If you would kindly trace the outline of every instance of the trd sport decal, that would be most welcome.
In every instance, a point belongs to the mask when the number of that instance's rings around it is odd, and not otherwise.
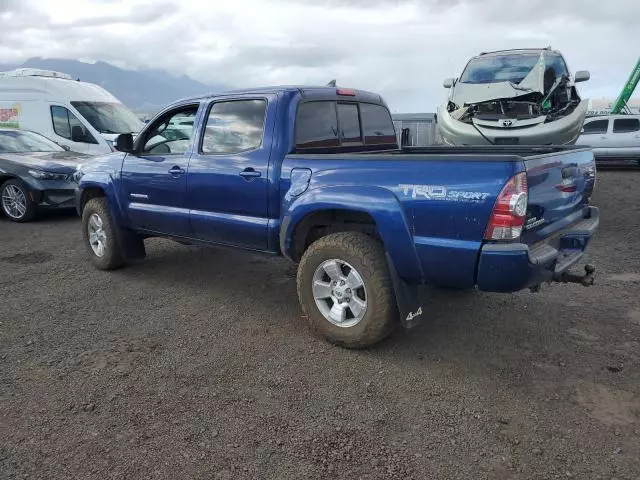
[[[478,202],[482,202],[492,195],[489,193],[454,190],[449,189],[445,186],[431,185],[398,184],[398,186],[405,197],[410,197],[414,199],[421,198],[431,200],[455,201]]]

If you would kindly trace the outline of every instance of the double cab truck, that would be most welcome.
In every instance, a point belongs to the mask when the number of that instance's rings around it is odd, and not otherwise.
[[[599,223],[598,209],[589,203],[597,179],[593,153],[587,148],[539,146],[399,148],[389,109],[379,95],[363,91],[331,87],[276,87],[238,91],[183,100],[166,107],[134,138],[129,134],[120,135],[115,142],[116,152],[87,161],[76,171],[76,201],[88,254],[96,268],[108,270],[145,257],[145,238],[164,237],[188,244],[212,244],[282,255],[298,264],[297,285],[298,298],[313,330],[331,342],[347,347],[365,347],[382,340],[397,325],[412,327],[430,312],[420,288],[430,286],[498,292],[512,292],[556,281],[591,285],[595,268],[586,264],[584,273],[573,273]]]

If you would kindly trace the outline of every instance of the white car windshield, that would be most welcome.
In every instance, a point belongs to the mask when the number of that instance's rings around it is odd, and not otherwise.
[[[16,130],[15,131],[5,130],[0,130],[0,153],[17,153],[40,152],[54,152],[65,151],[62,147],[45,137],[33,132]]]
[[[529,73],[534,67],[540,59],[540,53],[530,53],[525,54],[520,53],[516,54],[490,55],[477,57],[470,60],[460,78],[460,83],[479,84],[483,84],[503,82],[507,81],[517,84],[521,82]],[[567,69],[564,61],[561,56],[553,53],[544,53],[545,69],[553,69],[555,77],[567,74]]]
[[[122,104],[113,102],[83,102],[73,101],[71,103],[78,111],[98,132],[109,134],[138,133],[141,129],[143,125],[142,121]]]

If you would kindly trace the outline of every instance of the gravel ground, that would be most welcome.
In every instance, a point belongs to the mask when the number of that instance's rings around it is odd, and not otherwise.
[[[186,247],[162,240],[148,241],[148,260],[115,272],[95,271],[85,258],[76,217],[58,214],[28,225],[0,222],[0,478],[89,479],[131,478],[186,479],[414,478],[419,479],[639,479],[640,469],[640,172],[601,172],[594,201],[602,210],[601,228],[590,248],[590,260],[598,266],[597,285],[589,289],[574,285],[547,286],[541,292],[506,295],[433,291],[428,323],[365,351],[350,351],[330,346],[309,333],[295,296],[295,268],[285,260],[231,250]]]

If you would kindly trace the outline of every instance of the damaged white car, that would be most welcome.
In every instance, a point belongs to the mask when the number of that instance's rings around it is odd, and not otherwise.
[[[572,79],[562,54],[549,48],[498,51],[480,54],[469,61],[459,79],[446,79],[443,87],[451,89],[448,101],[439,107],[437,115],[438,130],[444,142],[453,145],[559,145],[575,143],[580,134],[588,106],[588,100],[582,100],[575,87],[576,83],[588,80],[590,76],[589,71],[578,71]]]

